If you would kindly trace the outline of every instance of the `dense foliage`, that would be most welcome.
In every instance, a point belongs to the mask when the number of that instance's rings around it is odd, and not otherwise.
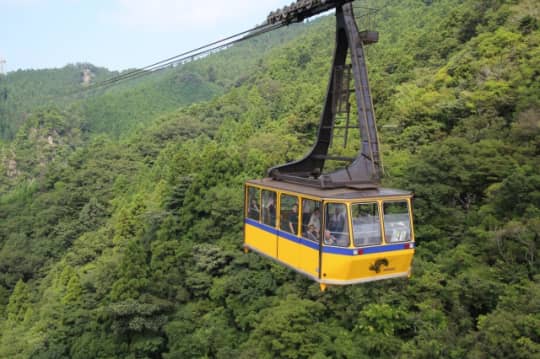
[[[79,101],[58,100],[52,105],[18,96],[18,107],[0,107],[3,122],[17,135],[5,135],[0,150],[0,358],[187,358],[191,357],[242,358],[374,358],[532,358],[540,356],[540,47],[540,11],[535,0],[408,1],[391,1],[377,13],[380,42],[369,49],[370,72],[387,173],[386,185],[414,190],[417,246],[412,279],[387,281],[319,291],[318,285],[266,259],[242,252],[242,184],[247,178],[262,177],[269,166],[300,157],[311,145],[323,100],[332,50],[333,16],[265,36],[270,49],[248,61],[265,43],[254,43],[231,49],[191,64],[195,70],[180,68]],[[23,73],[27,82],[46,75],[37,71]],[[10,84],[10,91],[25,91],[32,86]],[[52,76],[46,87],[64,81]]]

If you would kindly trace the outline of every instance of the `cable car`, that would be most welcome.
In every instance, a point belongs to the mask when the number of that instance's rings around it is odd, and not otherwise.
[[[363,46],[378,42],[378,33],[371,31],[358,32],[351,2],[336,2],[336,43],[328,88],[315,143],[305,158],[270,168],[267,178],[247,181],[245,185],[244,222],[244,250],[257,252],[299,272],[318,282],[324,291],[328,285],[346,285],[400,277],[410,277],[415,245],[412,217],[412,192],[380,187],[383,170]],[[354,128],[359,132],[358,153],[353,157],[331,154],[338,130],[344,134],[344,148]],[[351,110],[350,96],[355,93],[356,121]],[[317,11],[316,6],[329,6],[327,2],[315,3],[309,10],[311,14]],[[282,18],[288,19],[287,8],[279,12]],[[305,17],[294,11],[292,18]]]
[[[328,189],[324,190],[265,178],[266,179],[248,181],[245,186],[245,211],[246,215],[244,225],[245,247],[277,261],[319,282],[323,291],[327,285],[347,285],[385,279],[410,276],[411,263],[414,251],[414,238],[411,208],[411,193],[405,191],[382,188],[372,190],[345,188]]]

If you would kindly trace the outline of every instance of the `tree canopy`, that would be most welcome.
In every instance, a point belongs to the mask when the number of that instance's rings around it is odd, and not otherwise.
[[[414,191],[416,249],[412,278],[333,288],[321,293],[317,284],[258,255],[242,253],[242,187],[245,179],[265,176],[266,168],[300,157],[312,146],[328,78],[334,34],[334,16],[327,16],[269,34],[158,75],[74,99],[62,95],[81,86],[81,68],[89,68],[98,80],[111,72],[88,64],[70,65],[63,69],[22,71],[0,76],[0,346],[1,358],[253,358],[534,358],[540,356],[540,119],[540,13],[535,0],[405,1],[376,2],[380,42],[368,49],[370,79],[386,168],[385,185]]]

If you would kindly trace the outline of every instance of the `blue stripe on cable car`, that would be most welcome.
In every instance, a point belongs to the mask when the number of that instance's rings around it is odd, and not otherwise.
[[[319,250],[320,247],[319,244],[313,241],[306,239],[302,238],[302,243],[303,245],[316,250]]]
[[[400,250],[404,249],[404,243],[401,243],[397,244],[387,245],[372,247],[360,247],[363,251],[364,254],[369,254],[383,252],[391,251]],[[414,247],[411,242],[409,249],[410,248],[414,248]]]
[[[405,243],[400,243],[398,244],[385,245],[369,247],[361,247],[353,249],[328,246],[323,246],[323,252],[326,253],[343,255],[356,256],[358,248],[362,250],[363,254],[370,254],[393,251],[406,249],[405,247]],[[296,236],[290,233],[280,230],[268,225],[259,222],[249,218],[245,218],[245,223],[253,226],[265,231],[296,243],[314,249],[319,250],[319,244],[315,242],[302,238]],[[414,242],[407,242],[411,250],[415,248]]]
[[[315,242],[302,238],[293,235],[287,232],[280,230],[268,225],[261,223],[249,218],[245,218],[245,223],[253,226],[270,233],[286,239],[305,246],[318,250],[319,248],[319,244]]]
[[[280,237],[308,247],[317,250],[319,250],[319,244],[313,241],[293,235],[288,232],[285,232],[281,230],[278,230],[278,234]]]
[[[302,244],[302,239],[288,232],[282,230],[278,230],[278,236],[299,244]]]
[[[258,228],[266,231],[272,234],[278,235],[278,230],[271,226],[264,224],[249,218],[245,218],[245,223],[252,225]]]
[[[356,255],[356,250],[354,250],[347,248],[333,247],[329,246],[325,246],[324,248],[323,246],[323,252],[326,253],[334,254],[345,255],[351,256]]]

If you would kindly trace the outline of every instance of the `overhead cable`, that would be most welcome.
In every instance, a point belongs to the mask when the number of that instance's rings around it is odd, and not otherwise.
[[[194,49],[182,53],[154,63],[141,68],[129,71],[81,89],[79,93],[110,86],[117,83],[141,77],[162,69],[181,63],[185,63],[197,58],[201,57],[209,53],[228,47],[232,45],[274,30],[285,25],[277,23],[279,24],[265,24],[236,34]]]

